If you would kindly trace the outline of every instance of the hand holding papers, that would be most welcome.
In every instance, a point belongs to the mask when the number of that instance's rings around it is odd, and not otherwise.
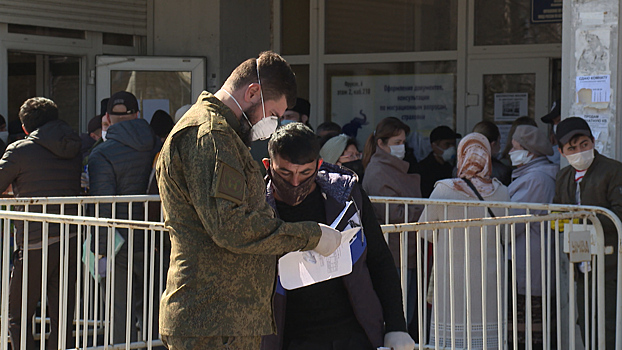
[[[350,242],[362,228],[356,227],[341,232],[341,245],[331,254],[325,257],[319,254],[315,251],[293,252],[287,254],[279,259],[279,274],[282,286],[288,290],[299,288],[334,278],[340,277],[351,273],[352,269],[352,258],[350,250]],[[352,202],[348,202],[344,209],[330,227],[336,227],[342,219]]]

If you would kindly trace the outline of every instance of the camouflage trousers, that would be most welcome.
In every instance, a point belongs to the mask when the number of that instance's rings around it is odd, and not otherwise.
[[[162,341],[169,350],[201,350],[205,349],[222,350],[258,350],[260,347],[261,337],[257,336],[240,337],[228,336],[206,337],[193,337],[171,336],[166,336],[162,335]]]

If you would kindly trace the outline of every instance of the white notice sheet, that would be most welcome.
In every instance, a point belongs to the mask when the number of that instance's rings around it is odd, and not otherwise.
[[[349,274],[352,270],[352,259],[350,249],[350,242],[360,230],[360,226],[343,231],[341,244],[337,250],[329,256],[325,257],[313,251],[308,251],[290,252],[279,259],[279,264],[278,268],[281,284],[287,290],[295,289]]]

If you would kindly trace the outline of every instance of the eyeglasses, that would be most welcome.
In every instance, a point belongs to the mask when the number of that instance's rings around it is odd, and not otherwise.
[[[359,160],[362,158],[362,153],[358,152],[354,152],[356,153],[346,153],[342,154],[339,158],[339,161],[342,163],[350,161],[354,161]]]

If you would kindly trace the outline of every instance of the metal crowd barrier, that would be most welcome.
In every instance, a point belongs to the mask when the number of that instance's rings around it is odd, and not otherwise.
[[[18,257],[13,255],[16,248],[14,224],[23,222],[24,232],[23,242],[28,242],[31,229],[38,225],[42,236],[42,243],[39,247],[21,250],[23,270],[21,291],[31,291],[29,297],[40,301],[34,321],[23,317],[13,325],[14,337],[20,340],[20,349],[30,349],[26,339],[33,337],[41,349],[47,349],[53,337],[58,339],[58,349],[119,349],[152,348],[163,344],[158,338],[158,305],[165,283],[168,260],[167,244],[168,234],[164,230],[158,196],[122,196],[0,199],[0,216],[2,233],[1,270],[0,348],[9,349],[9,296],[11,267]],[[28,286],[29,256],[44,256],[40,261],[41,283],[40,296],[37,283],[36,293]],[[22,292],[21,304],[14,313],[24,315],[30,306],[26,294]],[[75,280],[75,297],[74,312],[70,315],[68,301]],[[137,240],[142,240],[142,248],[138,249]],[[58,295],[58,300],[50,299],[51,294]],[[52,315],[57,315],[58,323],[52,320]],[[52,255],[61,257],[52,261]],[[106,217],[100,217],[100,213],[106,213]]]
[[[585,319],[586,349],[604,349],[604,313],[595,311],[605,309],[602,283],[604,279],[603,260],[606,253],[601,225],[596,215],[603,215],[612,220],[619,233],[622,225],[611,211],[596,207],[518,203],[466,201],[439,201],[410,198],[371,197],[373,203],[384,208],[387,219],[390,205],[404,206],[404,219],[397,223],[381,225],[385,233],[398,232],[400,244],[400,272],[405,307],[416,303],[418,326],[417,349],[454,349],[461,340],[466,348],[473,348],[472,315],[482,310],[483,324],[487,324],[486,310],[495,304],[494,328],[482,327],[482,339],[496,331],[498,338],[495,348],[508,349],[508,319],[517,325],[516,284],[516,264],[510,264],[505,257],[509,253],[516,262],[516,228],[527,223],[536,223],[545,234],[541,235],[541,245],[548,248],[539,252],[526,251],[526,261],[530,261],[530,253],[540,255],[542,264],[542,304],[544,348],[549,349],[556,339],[558,348],[575,349],[575,320],[577,316],[574,264],[565,262],[561,221],[580,221],[579,225],[566,225],[566,233],[585,230],[589,225],[595,228],[590,237],[589,259],[592,264],[592,272],[584,274],[586,296],[591,290],[593,297],[585,303]],[[164,289],[168,258],[160,209],[158,196],[112,196],[106,197],[38,198],[0,199],[0,227],[2,231],[1,268],[0,347],[7,350],[9,342],[9,297],[13,228],[14,223],[27,219],[24,241],[28,241],[28,224],[42,222],[43,242],[40,253],[47,257],[50,226],[60,224],[59,297],[58,348],[100,349],[149,348],[162,345],[157,333],[157,303]],[[447,305],[450,324],[448,329],[430,328],[427,302],[430,264],[442,257],[453,263],[447,247],[460,237],[460,229],[490,237],[493,245],[494,293],[486,293],[487,274],[482,272],[481,295],[473,295],[469,288],[456,292],[451,287]],[[41,303],[32,332],[40,339],[42,350],[50,333],[49,290],[41,288]],[[120,257],[113,252],[118,244],[117,230],[129,230],[126,241],[128,266],[136,266],[142,274],[142,281],[135,279],[135,271],[128,269],[126,275],[115,275]],[[416,232],[417,264],[413,278],[417,281],[416,298],[407,298],[408,278],[408,232]],[[75,260],[76,296],[73,316],[67,312],[69,281],[70,237],[74,231],[77,238]],[[124,280],[126,300],[121,301],[127,315],[132,315],[133,301],[141,301],[142,312],[128,321],[115,316],[115,284]],[[531,267],[527,263],[526,324],[527,349],[532,349],[530,281]],[[465,282],[488,265],[487,257],[481,253],[478,261],[465,260],[456,263],[465,266]],[[430,297],[433,305],[440,305],[439,294],[448,287],[432,282]],[[464,245],[465,257],[488,248],[488,240],[484,238],[478,246]],[[420,223],[409,216],[409,206],[420,206],[424,211]],[[55,262],[41,263],[41,285],[48,285],[47,271]],[[22,317],[20,323],[21,349],[25,349],[27,319]],[[462,320],[455,319],[458,299],[465,301],[466,313]],[[427,221],[429,210],[439,208],[445,214],[438,221]],[[139,206],[142,213],[138,218],[133,210],[127,211],[127,217],[121,218],[124,205]],[[464,211],[464,217],[448,219],[447,213],[454,208]],[[620,283],[622,272],[618,259],[618,310],[622,304]],[[454,326],[459,321],[465,323],[465,335],[460,339]],[[113,329],[119,322],[125,327],[120,342]],[[145,241],[141,253],[132,249],[139,236]],[[617,311],[616,334],[622,334],[621,312]],[[99,211],[108,205],[111,218],[99,218]],[[102,254],[98,242],[102,236],[106,241],[106,254]],[[23,250],[24,275],[27,270],[29,251]],[[468,217],[473,207],[481,211],[481,218]],[[489,207],[503,214],[492,218],[485,211]],[[132,297],[135,286],[142,286],[142,297]],[[439,233],[447,236],[446,247],[438,244]],[[439,281],[443,277],[437,269],[433,269],[434,280]],[[481,310],[475,310],[471,303],[481,299]],[[449,340],[444,343],[429,344],[431,338]],[[27,298],[22,298],[21,313],[25,314]],[[28,279],[22,278],[22,290],[28,290]],[[457,270],[450,268],[447,275],[453,280]],[[513,300],[511,317],[508,312],[508,300]],[[64,330],[67,323],[73,328],[69,336]],[[109,257],[101,266],[98,258],[102,255]],[[616,348],[622,348],[620,337],[616,337]],[[439,310],[432,311],[435,320],[439,320]],[[517,326],[512,329],[513,339],[517,339]],[[106,278],[99,276],[105,265]],[[508,280],[508,271],[512,271],[512,284]],[[551,326],[558,330],[552,339]],[[518,348],[516,340],[509,348]],[[432,242],[432,250],[425,249]]]
[[[535,224],[540,228],[541,252],[525,251],[526,288],[525,303],[525,349],[532,349],[533,319],[531,300],[532,268],[528,262],[532,261],[531,255],[540,256],[542,292],[542,331],[544,349],[605,349],[604,286],[604,255],[613,253],[612,247],[605,247],[602,225],[597,215],[602,215],[610,219],[616,227],[618,247],[622,247],[620,219],[611,211],[600,207],[506,202],[456,201],[385,197],[370,197],[378,212],[385,214],[386,222],[382,226],[384,234],[399,233],[400,247],[400,262],[399,266],[405,309],[415,303],[418,336],[417,349],[491,348],[518,349],[517,340],[510,344],[507,338],[517,339],[517,263],[516,240],[516,229],[524,224],[526,247],[530,247],[530,231]],[[583,274],[584,294],[584,341],[577,331],[576,321],[578,316],[575,278],[581,278],[575,271],[575,263],[568,261],[568,244],[563,237],[573,237],[589,229],[588,255],[582,259],[590,261],[592,270]],[[417,265],[415,277],[416,295],[408,297],[408,246],[409,232],[415,232]],[[621,286],[622,260],[618,248],[616,331],[616,349],[622,348],[622,290]],[[458,270],[464,271],[464,285],[457,286],[438,285],[439,278],[445,280],[435,268],[430,272],[429,260],[449,264],[448,279],[453,282]],[[404,223],[389,224],[390,206],[404,206]],[[438,308],[445,310],[446,328],[433,326],[429,316],[429,303],[433,309],[432,318],[439,320]],[[484,270],[492,264],[496,274],[493,279],[495,295],[486,295],[488,274]],[[470,285],[470,274],[481,276],[480,295],[470,295],[474,286]],[[409,206],[419,206],[424,209],[421,218],[409,218]],[[497,310],[492,331],[486,325],[492,321],[487,319],[486,310],[491,307]],[[479,246],[470,246],[468,236],[479,235]],[[485,346],[489,333],[498,337],[493,346]],[[434,222],[429,220],[428,212],[443,212]],[[475,313],[481,315],[482,321],[478,326],[471,321]],[[437,295],[448,292],[450,297],[441,303]],[[476,343],[474,333],[481,333],[484,344]],[[475,309],[470,305],[481,298],[481,309]],[[492,246],[494,253],[492,257],[483,254]],[[454,261],[456,253],[464,255],[464,260]],[[456,247],[452,242],[464,240],[464,246]],[[497,211],[494,218],[489,216],[487,208]],[[479,262],[468,258],[474,254],[480,257]],[[463,316],[461,320],[454,319],[459,310]],[[471,215],[473,208],[479,208],[478,215]],[[509,320],[514,326],[510,332],[507,328]],[[456,208],[465,214],[456,216]],[[439,241],[439,235],[445,235],[445,241]],[[463,301],[465,305],[458,307],[457,303]],[[430,242],[433,249],[427,249]]]

